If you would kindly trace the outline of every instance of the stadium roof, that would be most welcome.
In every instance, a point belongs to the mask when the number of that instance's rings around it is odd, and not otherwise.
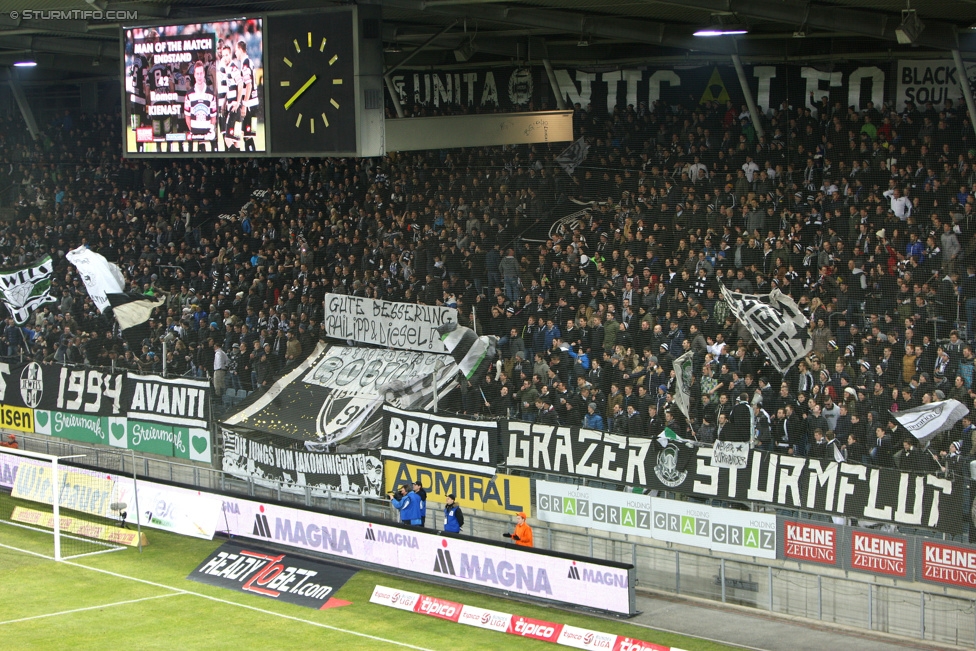
[[[971,0],[928,0],[911,4],[921,26],[912,44],[900,45],[897,38],[907,4],[898,0],[850,0],[806,2],[802,0],[530,0],[499,2],[491,0],[377,0],[384,8],[383,36],[388,66],[394,64],[426,41],[431,43],[409,61],[409,67],[475,66],[550,61],[555,65],[597,66],[675,64],[725,60],[736,52],[746,61],[824,63],[850,60],[946,57],[951,48],[976,54],[976,3]],[[33,74],[38,80],[118,77],[119,23],[107,20],[24,18],[24,11],[127,11],[136,25],[168,20],[195,20],[329,6],[319,0],[228,2],[224,0],[152,0],[132,3],[107,0],[6,0],[0,3],[0,69],[29,57],[39,63]],[[692,36],[696,30],[713,25],[745,26],[747,35],[710,38]]]

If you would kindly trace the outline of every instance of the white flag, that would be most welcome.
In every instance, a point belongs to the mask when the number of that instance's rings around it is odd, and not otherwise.
[[[555,160],[571,177],[575,170],[585,159],[589,150],[589,146],[582,137],[565,149]]]
[[[120,270],[115,264],[108,262],[106,258],[83,245],[65,254],[68,261],[75,266],[92,300],[101,313],[111,305],[106,295],[110,293],[123,293],[125,282]]]
[[[689,351],[676,359],[673,364],[675,375],[676,392],[675,393],[675,402],[685,417],[690,419],[689,408],[693,379],[693,352]]]
[[[775,289],[767,295],[752,295],[732,291],[722,286],[721,290],[723,297],[736,317],[748,330],[760,347],[780,373],[784,373],[796,362],[804,357],[812,351],[812,341],[807,331],[808,321],[792,298]]]
[[[924,443],[940,432],[949,429],[970,412],[968,408],[958,400],[950,399],[943,401],[935,402],[898,412],[891,412],[892,417],[918,440],[920,444]]]

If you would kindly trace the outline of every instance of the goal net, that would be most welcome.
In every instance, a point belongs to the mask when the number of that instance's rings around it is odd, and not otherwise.
[[[124,500],[130,492],[125,487],[133,481],[112,473],[67,465],[68,462],[84,462],[84,456],[61,457],[5,447],[0,450],[0,545],[62,560],[123,549],[123,544],[131,544],[134,533],[123,528],[129,505]]]

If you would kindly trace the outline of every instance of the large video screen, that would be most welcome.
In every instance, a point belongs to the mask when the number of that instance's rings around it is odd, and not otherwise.
[[[259,18],[239,18],[219,22],[123,28],[124,82],[123,112],[126,154],[136,156],[162,156],[250,155],[267,152],[266,112],[264,88],[264,54],[263,21]]]

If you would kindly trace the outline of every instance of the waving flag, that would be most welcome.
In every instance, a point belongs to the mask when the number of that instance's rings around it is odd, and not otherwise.
[[[675,383],[676,387],[675,398],[675,402],[678,407],[686,418],[691,418],[689,411],[689,407],[693,382],[693,352],[689,351],[674,360],[673,368],[675,373]]]
[[[11,316],[18,325],[24,325],[34,310],[46,303],[56,302],[55,298],[50,295],[51,281],[53,270],[53,263],[50,256],[46,255],[34,264],[7,271],[0,272],[0,298],[9,311]]]
[[[163,305],[165,301],[164,297],[158,297],[151,295],[114,293],[109,293],[107,298],[113,309],[113,313],[121,328],[123,337],[129,349],[137,356],[141,353],[143,341],[150,336],[150,330],[148,324],[152,311],[157,307]]]
[[[497,337],[491,336],[479,336],[470,328],[458,324],[452,321],[439,326],[436,330],[440,333],[445,348],[453,357],[461,374],[475,386],[479,385],[496,353]]]
[[[784,373],[796,362],[804,357],[812,351],[812,341],[807,331],[808,321],[792,299],[776,288],[767,295],[752,295],[732,291],[722,286],[722,296],[736,317],[748,330],[760,347],[780,373]]]
[[[111,306],[106,296],[109,293],[120,293],[124,291],[125,282],[120,270],[115,264],[111,263],[103,256],[89,249],[83,245],[67,253],[65,258],[76,267],[89,295],[101,313]]]
[[[891,416],[917,439],[921,445],[926,442],[940,432],[950,429],[960,420],[969,413],[969,409],[960,401],[953,399],[935,402],[897,412],[891,412]]]
[[[568,175],[572,176],[576,169],[585,159],[588,153],[589,147],[582,136],[557,156],[556,161],[564,170]]]

